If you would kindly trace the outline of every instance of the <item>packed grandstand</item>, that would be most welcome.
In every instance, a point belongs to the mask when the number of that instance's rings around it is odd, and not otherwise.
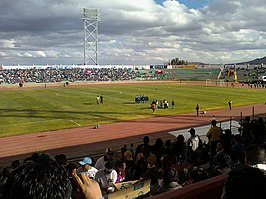
[[[19,66],[0,66],[0,83],[8,84],[27,83],[39,83],[62,82],[93,81],[114,81],[137,80],[199,80],[203,81],[207,80],[224,81],[236,81],[245,83],[266,83],[262,81],[257,82],[261,76],[266,74],[266,68],[261,67],[255,65],[251,66],[241,65],[237,66],[233,65],[204,65],[200,66],[194,65],[183,65],[179,66],[163,65],[144,65],[140,66],[130,65],[108,65],[102,66],[80,65],[41,65],[23,66],[17,65]]]

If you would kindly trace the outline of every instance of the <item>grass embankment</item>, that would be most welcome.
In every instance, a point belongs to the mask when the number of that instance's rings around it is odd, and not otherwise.
[[[200,104],[201,110],[206,110],[217,109],[227,107],[228,100],[233,100],[233,106],[260,103],[265,101],[266,89],[256,89],[220,87],[211,87],[191,85],[187,85],[175,83],[157,83],[155,84],[125,84],[101,85],[53,88],[38,88],[26,89],[22,88],[13,90],[4,90],[0,91],[1,95],[0,102],[0,136],[4,136],[33,133],[38,132],[61,129],[72,128],[97,124],[102,124],[134,119],[141,118],[153,117],[150,107],[150,102],[155,99],[160,100],[166,99],[169,103],[169,109],[160,109],[156,111],[156,116],[167,115],[172,115],[181,113],[194,112],[196,103]],[[150,101],[147,103],[134,104],[135,97],[137,94],[143,94],[149,97]],[[96,95],[104,95],[104,104],[96,104]],[[171,101],[175,99],[176,105],[175,109],[171,109]]]

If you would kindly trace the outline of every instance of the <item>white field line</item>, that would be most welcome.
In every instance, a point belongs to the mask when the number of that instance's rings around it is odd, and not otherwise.
[[[73,120],[69,120],[74,123],[80,127],[80,126],[82,126]]]

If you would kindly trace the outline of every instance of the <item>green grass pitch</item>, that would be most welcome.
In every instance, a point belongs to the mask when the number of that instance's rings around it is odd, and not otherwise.
[[[0,136],[18,135],[52,130],[90,126],[97,124],[103,124],[134,119],[152,117],[154,116],[150,108],[150,104],[152,100],[161,100],[166,99],[169,103],[169,109],[160,109],[156,110],[156,116],[171,115],[183,113],[194,112],[196,104],[200,104],[201,110],[206,110],[217,109],[227,107],[228,100],[233,100],[233,106],[261,103],[265,103],[266,89],[259,89],[204,86],[189,85],[174,83],[155,83],[153,84],[118,84],[90,86],[73,86],[57,88],[40,88],[8,90],[1,90],[0,107]],[[135,104],[135,95],[142,94],[149,96],[150,101],[146,103]],[[96,104],[96,95],[104,95],[104,104]],[[173,110],[171,107],[171,100],[175,100],[176,106]]]

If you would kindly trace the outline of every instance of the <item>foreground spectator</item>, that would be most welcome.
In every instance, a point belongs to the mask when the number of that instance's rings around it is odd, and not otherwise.
[[[11,174],[13,170],[12,166],[6,166],[8,167],[4,167],[2,171],[2,177],[0,179],[0,198],[4,197],[2,196],[3,194],[3,190],[6,182],[8,178]]]
[[[251,145],[247,148],[246,153],[246,164],[250,166],[258,168],[264,170],[266,173],[266,153],[265,149],[261,146],[257,145]]]
[[[227,179],[224,185],[224,188],[223,193],[221,197],[223,199],[249,199],[253,198],[259,199],[257,198],[265,199],[266,197],[266,178],[264,174],[260,169],[251,167],[239,167],[241,168],[234,169],[229,172]]]
[[[65,199],[71,197],[71,192],[72,188],[71,183],[68,177],[66,170],[55,161],[49,158],[48,156],[43,155],[34,160],[25,162],[11,173],[6,182],[4,189],[4,198],[9,199],[34,199],[38,198],[43,199]]]

